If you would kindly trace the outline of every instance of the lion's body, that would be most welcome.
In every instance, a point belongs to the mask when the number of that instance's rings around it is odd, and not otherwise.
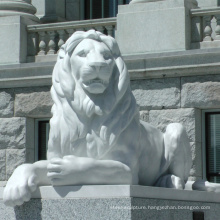
[[[157,129],[147,123],[139,121],[139,115],[135,100],[129,86],[129,76],[123,60],[121,59],[119,51],[110,51],[117,54],[113,66],[109,84],[105,92],[98,94],[92,94],[86,91],[79,82],[81,76],[85,71],[89,71],[89,67],[83,67],[83,65],[88,65],[88,63],[82,63],[82,67],[78,67],[74,66],[74,55],[71,56],[67,53],[61,60],[57,62],[53,75],[53,86],[51,90],[52,96],[55,103],[52,110],[53,116],[50,122],[51,128],[48,153],[48,159],[59,157],[61,158],[67,155],[73,155],[79,157],[88,157],[100,160],[108,160],[119,161],[129,167],[132,173],[132,184],[154,185],[159,178],[164,175],[169,174],[170,166],[172,166],[172,160],[170,155],[174,155],[177,158],[185,157],[185,150],[178,150],[179,146],[189,148],[189,144],[185,134],[180,125],[175,128],[177,132],[174,142],[181,141],[176,138],[184,133],[184,138],[185,144],[177,144],[177,146],[166,146],[164,142],[164,134]],[[182,169],[175,174],[182,178],[183,183],[187,178],[191,164],[189,157],[186,162],[189,166],[181,165]],[[69,91],[63,88],[61,80],[68,73],[67,80],[71,80],[75,82],[66,82],[65,85],[72,84],[75,88],[69,87]],[[65,63],[65,59],[71,63],[63,69],[59,67]],[[70,66],[79,72],[72,72],[73,76],[67,71],[71,70]],[[103,114],[96,113],[94,109],[99,109]],[[65,46],[71,45],[71,39]],[[190,149],[187,149],[187,156]],[[183,174],[177,174],[182,171]],[[72,92],[72,96],[68,95]],[[104,36],[99,34],[99,37]],[[175,145],[175,142],[170,145]]]
[[[173,188],[183,188],[188,177],[191,165],[191,156],[189,142],[185,130],[181,125],[176,123],[168,125],[164,134],[146,122],[140,122],[138,110],[135,99],[131,91],[129,75],[116,42],[113,38],[92,30],[87,32],[75,32],[61,48],[53,73],[51,93],[54,104],[52,108],[53,117],[50,121],[50,133],[48,145],[47,160],[18,167],[10,179],[4,192],[4,200],[6,204],[13,206],[22,203],[30,198],[37,185],[52,185],[115,184],[138,184],[152,186],[161,186]]]

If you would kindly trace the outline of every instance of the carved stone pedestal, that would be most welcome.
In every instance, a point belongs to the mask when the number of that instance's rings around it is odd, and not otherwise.
[[[40,187],[31,200],[23,205],[13,208],[5,207],[1,199],[0,204],[1,220],[28,220],[32,219],[37,220],[49,220],[54,219],[65,220],[69,219],[80,220],[88,219],[93,220],[143,220],[147,219],[154,220],[160,220],[169,219],[178,220],[193,219],[193,215],[198,217],[204,215],[204,219],[208,220],[219,219],[220,213],[220,197],[218,193],[183,190],[177,190],[153,187],[120,185],[121,186],[106,186],[101,185],[97,186],[80,186],[44,187]],[[0,197],[2,200],[2,192],[3,188],[0,188]]]
[[[13,16],[20,15],[26,18],[28,18],[34,21],[38,22],[40,20],[34,15],[36,12],[36,8],[32,5],[30,0],[0,0],[0,17],[9,16]]]
[[[36,8],[32,5],[30,0],[0,0],[0,37],[1,35],[0,44],[0,48],[1,52],[0,57],[0,65],[4,64],[21,63],[26,62],[27,52],[27,30],[26,26],[29,24],[35,24],[41,21],[34,15],[36,12]]]

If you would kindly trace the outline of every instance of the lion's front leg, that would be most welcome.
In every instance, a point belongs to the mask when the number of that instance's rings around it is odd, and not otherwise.
[[[49,180],[46,175],[47,169],[46,171],[48,161],[39,161],[33,164],[24,164],[16,168],[14,172],[8,181],[3,194],[3,200],[5,204],[5,205],[10,206],[22,205],[25,201],[29,201],[31,197],[32,192],[34,192],[38,186],[45,185],[49,185],[51,184]]]
[[[157,181],[155,185],[157,186],[164,187],[180,189],[184,188],[187,181],[192,163],[191,156],[190,148],[190,144],[185,130],[181,124],[177,123],[173,123],[168,125],[166,131],[164,135],[164,145],[165,151],[163,161],[163,166],[161,166],[161,175]]]
[[[90,158],[82,157],[78,157],[70,155],[71,156],[66,156],[61,159],[57,158],[52,159],[48,165],[48,172],[47,176],[51,181],[53,185],[75,185],[96,184],[132,184],[132,177],[131,172],[129,167],[122,163],[117,161],[107,160],[97,160]]]

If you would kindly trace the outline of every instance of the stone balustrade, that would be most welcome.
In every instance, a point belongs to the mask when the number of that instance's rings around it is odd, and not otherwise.
[[[191,33],[191,49],[215,48],[220,48],[220,8],[214,7],[216,8],[198,9],[192,9],[191,12],[191,19],[192,17],[191,24],[191,28],[192,26]]]
[[[52,55],[57,54],[59,49],[72,34],[76,31],[86,31],[90,29],[94,29],[108,35],[114,36],[116,24],[116,18],[108,18],[104,19],[100,19],[88,20],[68,22],[63,22],[48,24],[43,24],[31,25],[27,26],[28,36],[28,57],[27,62],[40,61],[45,61],[45,57],[48,62],[52,58],[51,60],[54,60],[54,56],[50,56],[48,55]]]

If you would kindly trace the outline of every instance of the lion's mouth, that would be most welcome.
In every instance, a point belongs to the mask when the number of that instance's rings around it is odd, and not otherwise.
[[[82,84],[84,88],[85,89],[91,93],[95,93],[95,94],[99,93],[103,93],[107,87],[109,83],[109,81],[107,80],[97,79],[93,79],[82,83]]]
[[[82,83],[87,86],[88,86],[92,84],[99,84],[108,85],[109,81],[100,79],[92,79],[94,80],[89,80],[85,82]]]
[[[90,80],[85,84],[89,85],[95,83],[100,83],[106,85],[104,84],[108,84],[108,81],[99,79],[92,79],[94,80]]]

